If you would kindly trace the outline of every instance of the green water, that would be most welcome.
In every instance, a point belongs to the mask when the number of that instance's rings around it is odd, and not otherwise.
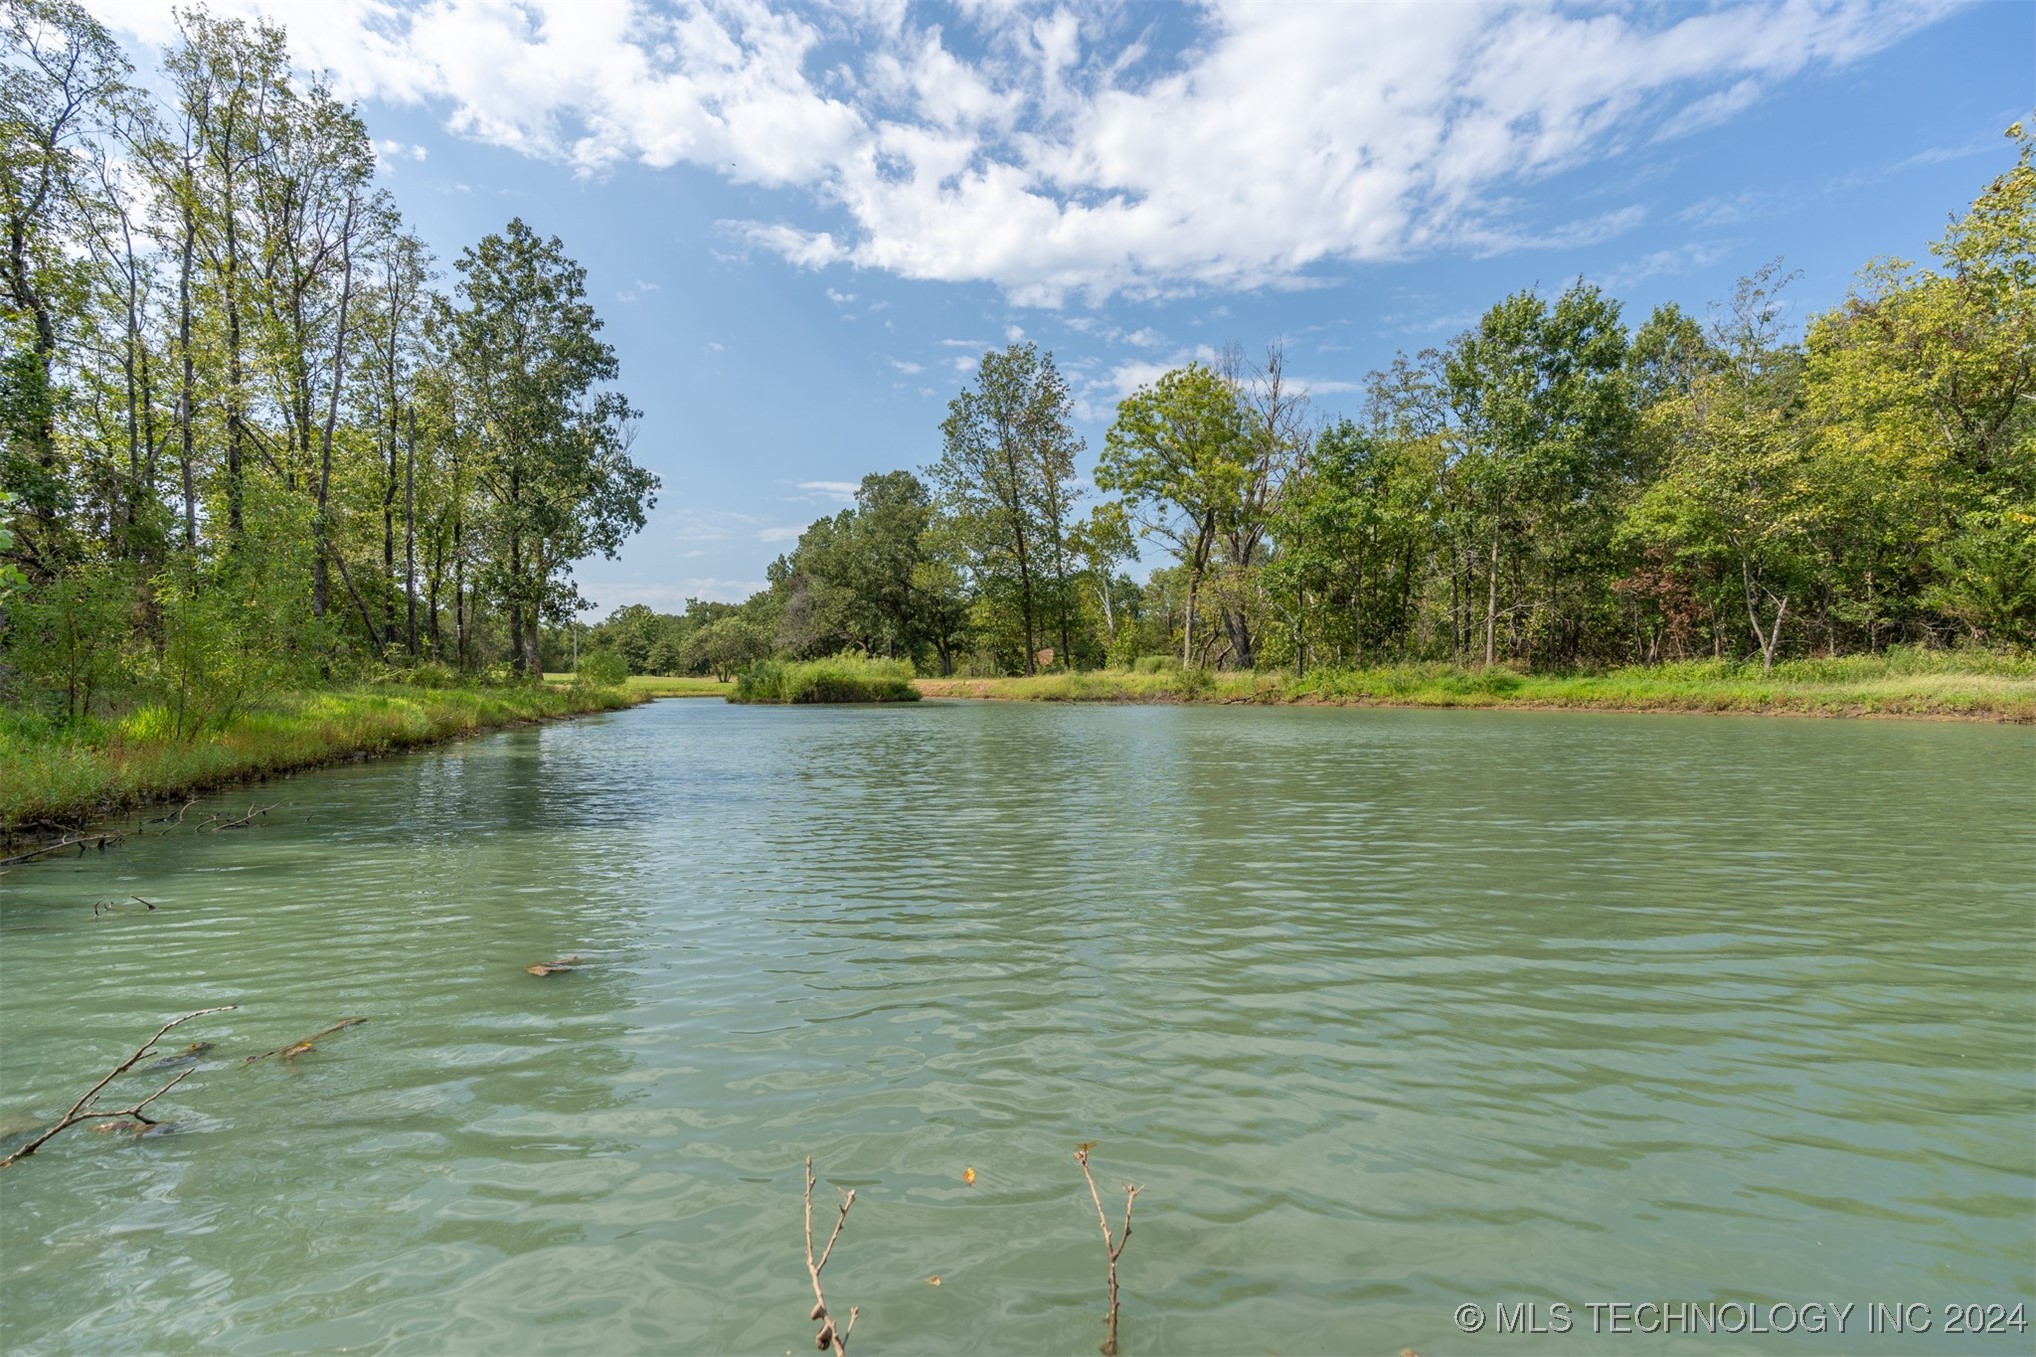
[[[801,1157],[859,1198],[827,1277],[832,1301],[862,1306],[852,1352],[1090,1353],[1102,1335],[1103,1245],[1070,1149],[1093,1138],[1099,1185],[1144,1184],[1123,1264],[1125,1352],[2029,1352],[2036,1337],[1865,1334],[1867,1303],[2036,1303],[2036,730],[1956,725],[1519,714],[927,704],[907,709],[786,710],[675,702],[276,783],[273,822],[248,832],[157,836],[0,878],[0,1130],[46,1120],[167,1015],[220,1003],[242,1007],[172,1035],[219,1045],[162,1105],[175,1128],[140,1141],[73,1130],[0,1177],[0,1347],[9,1352],[811,1352],[800,1230]],[[1592,1337],[1590,1301],[1855,1302],[1847,1335]],[[1450,1316],[1461,1302],[1571,1304],[1581,1329],[1564,1336],[1460,1335]],[[293,1062],[241,1060],[356,1014],[371,1019]],[[523,967],[577,952],[594,964],[541,981]],[[93,902],[133,893],[161,907],[94,918]]]

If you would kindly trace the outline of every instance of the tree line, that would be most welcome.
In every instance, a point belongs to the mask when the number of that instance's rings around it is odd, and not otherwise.
[[[1293,667],[1420,661],[1565,667],[1881,651],[1890,645],[2028,647],[2036,636],[2036,183],[2028,133],[2010,128],[2015,160],[1931,248],[1931,264],[1876,260],[1838,307],[1790,327],[1780,264],[1758,270],[1704,320],[1666,303],[1629,328],[1618,301],[1581,279],[1552,298],[1528,290],[1506,297],[1447,345],[1404,355],[1368,377],[1357,417],[1316,419],[1276,344],[1254,363],[1237,350],[1167,372],[1120,402],[1087,486],[1072,397],[1050,354],[1024,342],[986,353],[941,425],[943,453],[930,467],[865,476],[851,508],[817,522],[770,569],[770,587],[736,608],[665,619],[640,609],[594,629],[596,645],[626,626],[671,626],[679,639],[664,657],[698,673],[769,654],[800,658],[847,650],[912,660],[930,672],[1006,673],[1175,659],[1186,666]],[[1123,568],[1150,550],[1144,583]]]
[[[0,676],[15,698],[45,696],[73,717],[119,687],[214,695],[279,680],[313,681],[389,664],[538,671],[542,637],[580,607],[571,565],[642,527],[658,480],[629,458],[634,419],[577,263],[519,219],[460,253],[444,290],[430,253],[375,181],[376,153],[360,114],[322,82],[294,76],[282,29],[183,9],[151,93],[102,26],[71,0],[5,0],[0,279],[0,553]]]

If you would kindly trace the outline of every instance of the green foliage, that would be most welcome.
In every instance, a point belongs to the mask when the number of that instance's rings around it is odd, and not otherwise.
[[[929,471],[952,522],[946,542],[973,579],[978,627],[992,645],[1032,673],[1040,648],[1056,640],[1062,657],[1073,651],[1072,621],[1078,606],[1073,590],[1074,561],[1069,541],[1076,501],[1075,465],[1085,445],[1073,428],[1073,401],[1051,357],[1029,343],[1017,343],[982,355],[972,386],[953,398],[942,426],[943,456]],[[936,633],[960,629],[945,623]]]
[[[738,675],[729,702],[765,704],[910,702],[920,700],[910,663],[851,655],[839,655],[815,661],[759,661]]]
[[[727,681],[737,672],[769,656],[771,652],[770,636],[759,624],[739,616],[729,616],[710,622],[693,633],[686,641],[681,656],[683,668],[688,672],[711,672],[718,680]]]
[[[605,649],[593,649],[582,653],[575,674],[576,680],[585,684],[603,687],[616,687],[625,683],[629,676],[629,665],[620,653]]]

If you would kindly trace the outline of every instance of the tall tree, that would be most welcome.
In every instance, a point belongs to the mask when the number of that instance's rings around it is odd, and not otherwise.
[[[950,512],[958,518],[982,594],[992,605],[1015,604],[1026,673],[1035,672],[1042,594],[1054,602],[1064,651],[1069,647],[1067,593],[1069,570],[1066,537],[1077,496],[1074,487],[1075,464],[1084,444],[1074,431],[1072,398],[1050,355],[1031,343],[1016,344],[985,354],[977,366],[973,386],[954,397],[943,425],[943,456],[930,472]]]
[[[542,239],[518,218],[500,234],[491,234],[458,257],[456,299],[447,316],[449,360],[458,374],[461,436],[473,444],[478,483],[486,502],[483,529],[489,539],[488,581],[509,616],[512,665],[531,678],[540,674],[539,625],[544,616],[563,621],[579,598],[569,579],[572,562],[597,550],[612,556],[627,532],[642,528],[659,480],[628,457],[630,408],[620,392],[598,388],[618,375],[614,349],[598,337],[602,324],[586,299],[585,270],[566,256],[559,238]]]
[[[1215,369],[1197,363],[1170,371],[1121,401],[1096,472],[1098,487],[1118,493],[1141,534],[1163,540],[1188,574],[1182,640],[1182,664],[1193,664],[1195,607],[1221,535],[1235,523],[1254,477],[1258,450],[1236,385]]]

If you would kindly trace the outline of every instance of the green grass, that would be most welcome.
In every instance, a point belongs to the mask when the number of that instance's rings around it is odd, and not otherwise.
[[[821,660],[800,662],[761,661],[739,675],[727,700],[738,703],[791,704],[816,703],[856,703],[918,701],[921,695],[914,684],[911,664],[844,655]]]
[[[194,741],[165,739],[159,709],[145,708],[116,723],[94,722],[86,732],[63,732],[32,714],[0,707],[0,832],[15,834],[31,827],[75,824],[138,804],[362,755],[380,755],[518,722],[623,708],[645,699],[625,690],[573,687],[431,688],[379,685],[275,695]]]
[[[726,697],[735,689],[733,682],[724,682],[709,676],[680,676],[632,675],[626,681],[627,691],[655,698]],[[544,677],[551,683],[571,683],[574,677],[571,673],[548,673]]]
[[[1443,664],[1413,664],[1354,669],[1317,669],[1300,678],[1288,673],[1217,673],[1168,669],[1149,672],[1114,670],[1002,679],[919,680],[918,687],[928,696],[1075,702],[1187,702],[1560,708],[1630,711],[1929,717],[2036,722],[2036,660],[1974,653],[1898,650],[1884,655],[1786,661],[1764,676],[1757,664],[1707,661],[1573,673],[1519,673],[1507,668],[1469,669]]]

